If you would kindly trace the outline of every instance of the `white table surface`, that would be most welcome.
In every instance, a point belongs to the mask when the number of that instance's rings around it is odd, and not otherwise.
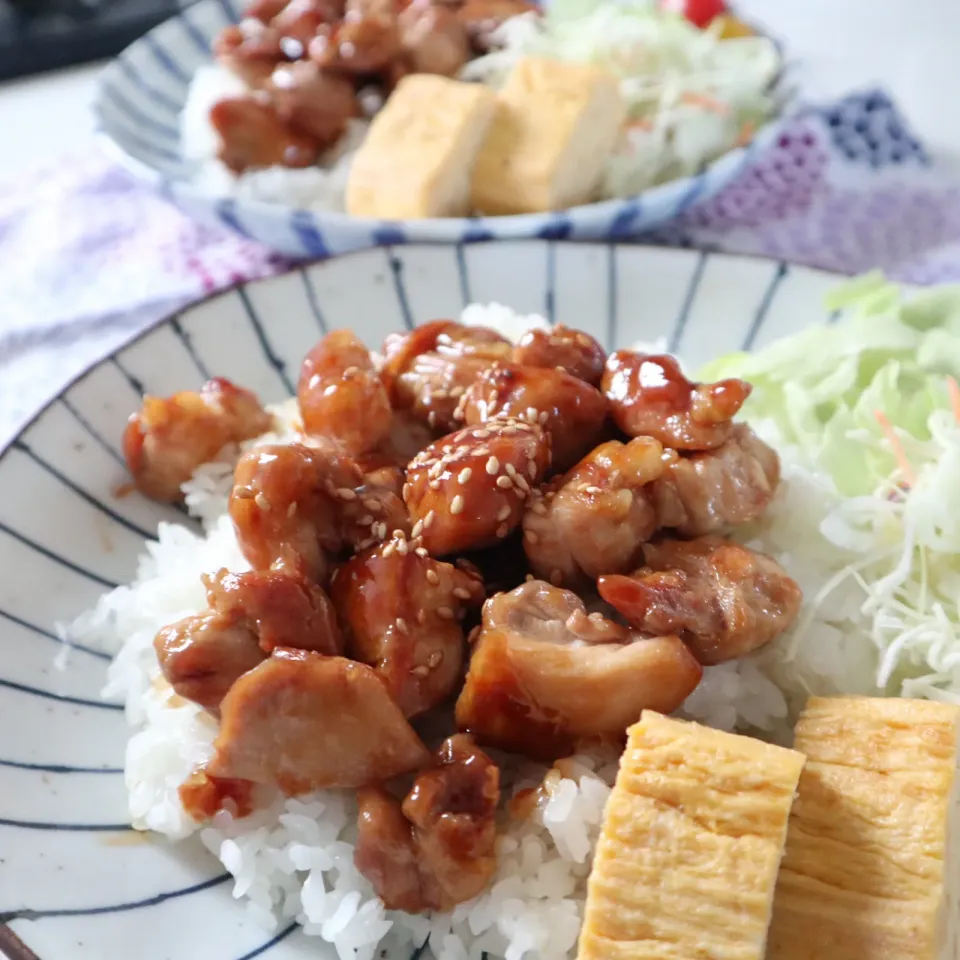
[[[791,57],[801,62],[804,87],[813,95],[833,96],[867,84],[882,84],[896,98],[922,139],[936,152],[960,166],[960,99],[956,95],[957,66],[956,43],[960,33],[960,0],[741,0],[736,7],[786,40]],[[82,142],[92,136],[92,120],[89,109],[99,67],[87,66],[0,85],[0,181]]]

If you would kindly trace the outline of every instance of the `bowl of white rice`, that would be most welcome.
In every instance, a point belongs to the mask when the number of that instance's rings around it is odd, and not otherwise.
[[[960,462],[960,389],[956,388],[960,298],[952,288],[913,298],[876,276],[845,286],[823,307],[836,277],[771,262],[632,246],[557,245],[528,241],[456,249],[416,245],[337,258],[240,287],[189,308],[123,345],[64,389],[0,456],[0,650],[0,943],[15,956],[156,960],[168,957],[406,959],[430,952],[440,960],[564,960],[575,955],[591,858],[618,763],[615,752],[582,752],[554,768],[527,761],[504,764],[504,801],[552,776],[549,800],[523,819],[504,815],[498,829],[496,874],[485,893],[447,913],[411,915],[386,909],[354,866],[355,800],[350,791],[328,790],[278,801],[242,819],[221,811],[206,825],[191,820],[176,788],[209,755],[217,721],[161,684],[152,639],[160,626],[204,608],[201,573],[247,567],[225,509],[233,468],[228,458],[203,465],[186,485],[185,507],[161,505],[130,491],[119,438],[143,394],[168,395],[220,374],[256,392],[278,417],[278,432],[250,443],[290,441],[292,385],[303,354],[327,331],[349,326],[373,349],[388,335],[443,316],[488,325],[514,340],[530,329],[563,322],[590,331],[606,348],[641,343],[676,353],[691,371],[711,363],[711,374],[745,376],[755,384],[749,420],[782,457],[783,481],[767,513],[737,537],[774,557],[803,589],[804,603],[794,628],[755,655],[710,668],[680,713],[703,723],[784,743],[808,694],[858,693],[960,701],[960,536],[957,473]]]
[[[244,82],[213,59],[210,47],[221,30],[242,20],[247,0],[199,0],[133,44],[104,70],[94,107],[100,132],[109,149],[130,171],[154,184],[161,193],[199,221],[226,226],[289,256],[316,258],[380,244],[540,238],[616,241],[632,237],[677,216],[692,204],[712,196],[737,177],[757,153],[775,140],[787,101],[780,48],[762,34],[721,39],[719,26],[702,30],[650,0],[552,4],[543,19],[532,13],[508,19],[498,30],[496,50],[466,63],[460,78],[498,87],[520,57],[537,56],[600,65],[616,73],[629,116],[617,146],[606,163],[596,202],[549,213],[395,220],[347,216],[343,199],[353,157],[364,138],[370,120],[357,118],[315,166],[299,169],[274,166],[235,174],[217,159],[218,139],[208,117],[213,103],[245,92]]]

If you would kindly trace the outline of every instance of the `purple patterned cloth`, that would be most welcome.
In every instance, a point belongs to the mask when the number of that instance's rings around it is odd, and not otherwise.
[[[235,282],[281,272],[290,262],[237,235],[196,225],[95,151],[59,161],[30,178],[0,188],[0,443],[70,377],[145,326],[189,302]],[[885,93],[869,90],[828,106],[803,109],[791,120],[774,146],[718,196],[691,208],[677,221],[637,240],[762,255],[850,274],[879,266],[894,278],[922,284],[960,279],[960,182],[937,169]]]

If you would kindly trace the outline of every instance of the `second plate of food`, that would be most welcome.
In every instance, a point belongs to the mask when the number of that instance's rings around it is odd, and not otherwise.
[[[772,40],[755,33],[716,3],[692,3],[688,18],[646,0],[553,3],[543,12],[526,0],[378,2],[371,0],[201,0],[136,42],[105,70],[95,106],[100,128],[121,160],[196,218],[228,226],[283,252],[314,257],[384,243],[534,238],[621,240],[674,217],[689,206],[720,191],[774,135],[784,104],[780,51]]]

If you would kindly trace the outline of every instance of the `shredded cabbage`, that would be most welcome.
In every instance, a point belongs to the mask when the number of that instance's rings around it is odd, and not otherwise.
[[[773,115],[777,107],[773,84],[782,64],[774,42],[760,35],[721,40],[716,28],[701,30],[676,13],[667,11],[651,0],[549,0],[544,17],[533,14],[511,18],[500,27],[494,41],[502,48],[467,64],[461,78],[500,86],[519,57],[530,55],[597,64],[618,75],[629,114],[621,144],[608,164],[602,192],[607,197],[631,195],[657,182],[694,173],[708,161],[732,147]]]
[[[814,539],[832,546],[832,560],[824,560],[824,582],[807,601],[800,625],[768,658],[773,673],[783,678],[808,645],[816,645],[829,630],[838,656],[850,658],[866,637],[876,656],[858,659],[860,673],[866,666],[873,673],[853,691],[960,701],[960,387],[960,286],[936,288],[908,299],[902,289],[874,273],[842,285],[828,300],[827,308],[842,311],[836,323],[812,327],[755,354],[731,354],[710,363],[701,374],[706,381],[738,375],[755,385],[743,412],[762,434],[827,485],[822,515],[791,519],[792,545],[779,545],[789,554],[826,556]],[[856,611],[840,610],[836,600],[854,587],[859,598]],[[834,683],[841,690],[851,685],[850,680]],[[821,685],[806,678],[807,689]]]

